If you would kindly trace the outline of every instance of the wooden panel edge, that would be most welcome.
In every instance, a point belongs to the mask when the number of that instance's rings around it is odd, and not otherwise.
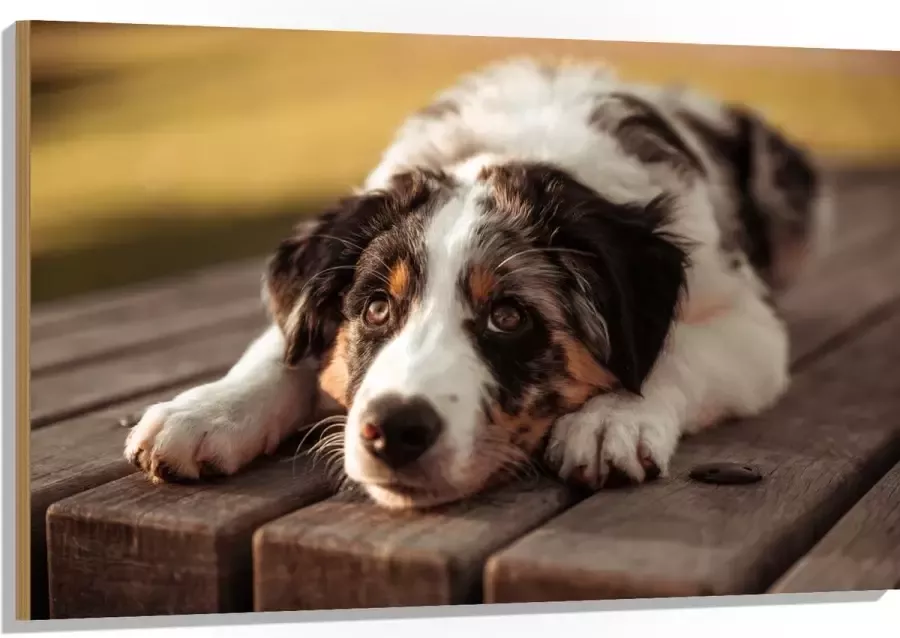
[[[31,620],[30,582],[30,543],[29,390],[30,247],[30,158],[31,128],[30,54],[31,22],[19,21],[15,24],[16,142],[16,330],[16,465],[16,616],[18,620]]]

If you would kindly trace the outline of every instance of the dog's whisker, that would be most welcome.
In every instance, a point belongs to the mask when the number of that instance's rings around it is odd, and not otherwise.
[[[328,234],[320,233],[316,233],[316,238],[329,239],[336,241],[343,244],[348,247],[363,253],[364,248],[358,244],[349,240],[349,239],[336,236]]]
[[[560,247],[536,247],[523,250],[513,254],[502,261],[494,268],[495,272],[501,268],[507,263],[512,260],[527,254],[540,253],[548,253],[552,252],[557,253],[566,253],[577,254],[583,256],[591,256],[590,252],[575,249]]]
[[[317,272],[306,281],[298,293],[298,298],[301,298],[311,284],[319,277],[331,272],[342,270],[356,270],[355,266],[342,265],[326,268]]]
[[[345,423],[346,417],[342,415],[334,415],[336,416],[327,417],[310,426],[303,428],[306,430],[301,440],[298,445],[298,453],[299,450],[307,440],[317,429],[322,428],[322,433],[326,432],[331,428],[337,426],[343,426]]]

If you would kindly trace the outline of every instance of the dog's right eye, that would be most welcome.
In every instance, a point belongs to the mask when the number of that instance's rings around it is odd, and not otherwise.
[[[391,307],[389,301],[385,298],[380,296],[369,300],[363,314],[363,318],[366,324],[372,326],[380,326],[387,322],[390,316]]]
[[[528,324],[528,316],[524,310],[517,304],[510,300],[504,300],[496,303],[492,306],[488,317],[487,328],[490,332],[510,335],[516,334],[524,330]]]

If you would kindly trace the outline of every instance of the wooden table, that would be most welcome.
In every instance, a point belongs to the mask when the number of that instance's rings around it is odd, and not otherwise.
[[[34,617],[64,618],[676,596],[879,589],[900,587],[900,203],[900,170],[838,172],[839,224],[832,256],[782,304],[793,336],[794,383],[788,396],[766,416],[716,429],[683,441],[669,479],[641,487],[609,490],[585,498],[541,477],[432,513],[391,513],[340,492],[306,456],[293,459],[293,447],[231,479],[200,485],[152,485],[123,460],[121,418],[225,371],[264,325],[258,290],[261,259],[132,290],[35,308],[32,319],[32,553]],[[765,479],[753,485],[718,486],[689,481],[690,468],[706,461],[732,461],[759,466]]]

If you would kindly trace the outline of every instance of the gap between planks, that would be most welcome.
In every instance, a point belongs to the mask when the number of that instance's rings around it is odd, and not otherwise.
[[[130,352],[152,344],[159,344],[204,329],[216,329],[217,325],[240,320],[263,311],[260,291],[261,267],[255,262],[204,274],[205,277],[194,276],[176,284],[164,282],[138,293],[125,292],[103,303],[73,301],[73,313],[42,324],[33,318],[32,323],[39,327],[33,331],[30,364],[33,376],[105,358],[128,356]]]
[[[261,313],[235,325],[223,327],[182,343],[170,343],[164,347],[128,357],[97,361],[75,369],[69,369],[35,378],[31,384],[32,411],[31,416],[32,428],[40,428],[55,422],[146,394],[200,379],[215,373],[225,373],[267,325]]]
[[[819,542],[770,588],[769,593],[816,593],[826,591],[886,590],[900,588],[900,463],[898,463],[855,505],[838,522]]]

